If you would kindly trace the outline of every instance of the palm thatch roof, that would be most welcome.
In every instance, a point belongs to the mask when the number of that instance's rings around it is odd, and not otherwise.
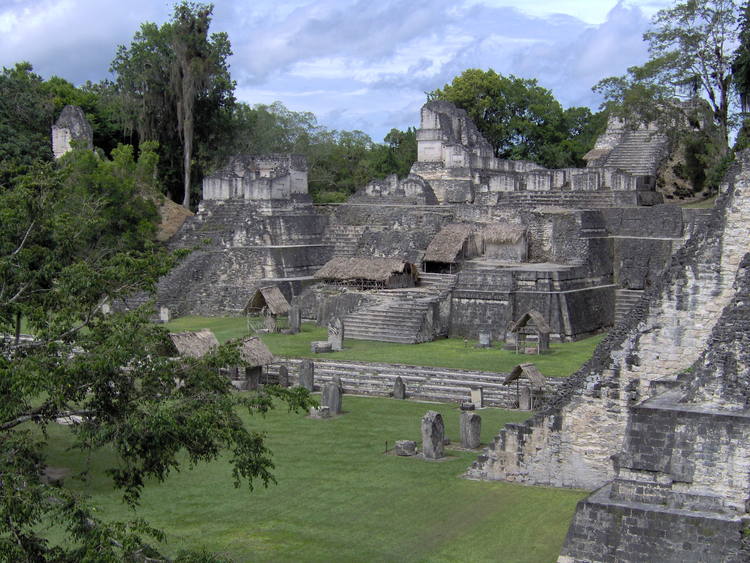
[[[240,350],[241,356],[244,361],[248,363],[250,367],[264,366],[274,362],[275,360],[273,355],[267,346],[257,337],[247,337],[242,339]]]
[[[523,315],[520,319],[513,324],[510,329],[511,333],[516,333],[521,329],[527,325],[530,320],[531,320],[539,333],[544,334],[549,334],[551,331],[549,325],[541,314],[535,310],[531,310]]]
[[[283,294],[277,286],[268,286],[257,289],[249,301],[246,310],[260,310],[265,306],[274,315],[283,315],[288,313],[290,306]]]
[[[497,244],[514,244],[520,241],[526,235],[526,229],[522,226],[509,223],[496,224],[490,224],[484,227],[481,232],[483,238],[485,242]]]
[[[471,225],[458,223],[453,223],[445,226],[435,236],[430,243],[425,252],[424,261],[448,263],[453,263],[461,251],[466,240],[472,233],[473,229]]]
[[[401,259],[358,257],[335,257],[314,274],[314,279],[323,279],[343,281],[348,280],[367,280],[381,282],[387,281],[394,274],[413,274],[415,270],[412,264]]]
[[[543,390],[545,383],[545,378],[543,375],[533,363],[524,363],[515,366],[509,375],[505,379],[503,382],[504,386],[509,384],[523,376],[527,377],[530,381],[533,390]]]
[[[204,329],[199,331],[191,332],[170,333],[169,336],[177,351],[180,356],[194,358],[201,358],[220,344],[211,330]]]

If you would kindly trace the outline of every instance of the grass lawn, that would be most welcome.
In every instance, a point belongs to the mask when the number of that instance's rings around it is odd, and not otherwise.
[[[453,405],[344,396],[344,415],[331,420],[314,420],[282,409],[248,422],[255,428],[268,432],[268,443],[273,452],[278,484],[252,491],[233,489],[229,466],[222,461],[173,474],[162,484],[148,484],[137,513],[167,533],[166,552],[174,554],[181,548],[202,546],[241,561],[491,561],[536,563],[556,560],[577,503],[586,494],[580,491],[520,486],[508,483],[467,481],[459,477],[476,457],[476,453],[452,451],[446,461],[432,462],[383,454],[386,440],[390,449],[398,438],[420,440],[420,418],[429,408],[443,413],[448,438],[458,442],[458,409]],[[100,454],[93,459],[93,477],[86,484],[68,477],[65,484],[91,494],[101,513],[116,519],[136,516],[124,506],[101,474],[108,455]],[[82,469],[84,455],[66,449],[68,428],[52,427],[49,465]],[[489,442],[504,423],[521,420],[528,414],[497,409],[481,410],[483,443]]]
[[[303,323],[301,332],[295,335],[271,334],[260,336],[274,354],[281,357],[330,359],[444,367],[495,372],[509,372],[517,364],[528,361],[533,362],[545,376],[564,377],[575,372],[592,354],[594,349],[605,335],[599,335],[571,343],[551,343],[551,352],[538,356],[526,356],[502,349],[497,343],[490,349],[474,348],[475,341],[470,341],[465,344],[463,339],[443,339],[421,344],[401,344],[345,339],[345,350],[323,355],[311,354],[310,342],[314,340],[325,340],[327,336],[326,328],[309,323]],[[212,329],[220,342],[248,334],[244,318],[223,318],[183,317],[165,325],[172,331],[196,330],[203,328]]]

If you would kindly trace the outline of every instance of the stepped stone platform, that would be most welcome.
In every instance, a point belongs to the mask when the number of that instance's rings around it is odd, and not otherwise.
[[[315,360],[315,385],[317,390],[337,376],[341,379],[345,393],[359,395],[387,397],[391,394],[396,378],[400,376],[406,387],[407,398],[413,400],[455,403],[470,402],[472,387],[482,387],[485,407],[518,408],[518,392],[515,385],[502,385],[503,380],[509,374],[394,364],[355,362],[328,360]],[[282,362],[288,367],[291,384],[299,384],[299,366],[303,360],[289,359]],[[563,384],[564,379],[546,377],[544,394],[550,395]],[[269,365],[267,371],[269,382],[276,382],[279,366],[283,363]]]
[[[557,396],[526,422],[506,426],[466,473],[470,477],[592,489],[598,491],[580,504],[559,559],[559,563],[667,561],[750,561],[750,540],[746,534],[750,518],[750,341],[750,151],[743,151],[721,186],[721,194],[704,228],[693,229],[689,241],[673,255],[669,268],[645,293],[595,351],[592,359],[562,385]]]
[[[643,296],[644,290],[635,290],[617,289],[615,292],[615,324],[619,324],[628,312],[633,309]]]

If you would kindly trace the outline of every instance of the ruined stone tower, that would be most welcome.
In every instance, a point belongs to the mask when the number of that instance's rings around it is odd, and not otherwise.
[[[71,149],[71,142],[75,141],[83,143],[86,148],[93,149],[93,134],[92,127],[86,119],[82,109],[78,106],[66,105],[52,128],[52,142],[53,152],[55,159],[59,158]]]

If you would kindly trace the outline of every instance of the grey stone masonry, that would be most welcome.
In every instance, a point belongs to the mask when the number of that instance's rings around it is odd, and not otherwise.
[[[652,382],[673,380],[690,368],[709,344],[711,334],[722,312],[736,292],[735,279],[750,239],[750,152],[741,152],[720,188],[721,194],[705,227],[695,231],[684,247],[674,255],[665,274],[646,291],[643,298],[597,348],[591,360],[565,382],[557,397],[525,423],[507,425],[466,473],[471,477],[590,489],[598,488],[615,476],[612,455],[622,451],[632,405],[650,396]]]
[[[422,419],[421,423],[422,445],[423,456],[427,459],[441,459],[444,455],[444,443],[445,435],[443,419],[441,414],[434,411],[428,411]]]
[[[306,359],[301,362],[299,369],[299,385],[311,392],[314,390],[314,373],[315,367],[313,361],[308,359]]]
[[[481,433],[481,416],[472,412],[462,412],[460,415],[460,425],[461,447],[474,449],[480,447]]]

